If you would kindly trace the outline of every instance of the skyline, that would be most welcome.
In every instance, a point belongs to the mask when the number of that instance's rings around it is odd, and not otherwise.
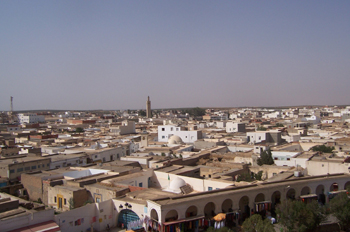
[[[0,76],[3,88],[0,94],[0,111],[10,111],[10,96],[14,96],[14,111],[49,109],[81,110],[144,109],[149,94],[154,109],[196,107],[260,107],[307,105],[350,105],[346,98],[349,86],[350,36],[350,1],[329,2],[325,1],[249,2],[227,1],[214,2],[208,1],[144,2],[98,1],[1,1],[0,6],[0,36]]]

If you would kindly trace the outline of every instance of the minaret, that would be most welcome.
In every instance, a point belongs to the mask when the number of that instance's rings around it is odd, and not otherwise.
[[[147,118],[151,118],[152,117],[151,108],[151,103],[149,95],[146,103],[146,116]]]

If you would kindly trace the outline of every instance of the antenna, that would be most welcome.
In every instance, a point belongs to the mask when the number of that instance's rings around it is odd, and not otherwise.
[[[10,109],[12,115],[13,109],[13,97],[11,95],[10,99],[11,105],[11,111]]]

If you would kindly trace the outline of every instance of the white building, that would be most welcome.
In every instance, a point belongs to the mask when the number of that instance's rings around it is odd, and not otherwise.
[[[202,131],[192,130],[194,131],[182,131],[180,127],[177,127],[173,125],[161,125],[163,126],[158,126],[158,141],[161,142],[168,142],[168,140],[172,135],[176,135],[180,137],[184,143],[192,143],[198,140],[198,139],[202,139]]]
[[[243,123],[231,122],[227,122],[226,125],[226,132],[228,133],[241,132],[245,132],[245,124]]]
[[[116,135],[120,135],[131,134],[135,133],[135,122],[133,121],[124,121],[123,120],[122,125],[118,126],[111,126],[110,128],[110,132]]]
[[[268,134],[264,131],[258,131],[254,132],[248,132],[247,135],[248,141],[253,144],[257,143],[261,143],[262,141],[266,141],[266,134]]]
[[[28,123],[26,124],[34,123],[38,123],[45,122],[45,117],[42,115],[38,115],[35,113],[28,113],[26,114],[20,114],[16,115],[18,116],[19,123],[21,124]]]

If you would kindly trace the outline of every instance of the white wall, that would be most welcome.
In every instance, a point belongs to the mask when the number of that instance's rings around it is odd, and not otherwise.
[[[184,143],[192,143],[199,139],[198,136],[198,131],[181,131],[181,129],[180,127],[176,127],[172,125],[161,125],[163,126],[158,126],[158,141],[161,142],[167,142],[169,138],[173,135],[176,135],[180,137]]]
[[[24,227],[29,226],[48,221],[53,220],[54,220],[54,209],[46,209],[48,210],[38,211],[33,213],[29,213],[21,215],[18,215],[14,217],[5,218],[0,221],[0,230],[3,231],[8,231],[13,230]]]
[[[170,174],[163,172],[158,171],[154,171],[155,176],[151,177],[153,182],[155,177],[159,183],[160,184],[162,189],[164,189],[168,188],[172,180],[176,179],[178,177],[182,179],[188,184],[196,191],[202,192],[204,191],[208,191],[208,187],[212,187],[213,190],[218,189],[224,188],[226,187],[234,184],[234,182],[228,182],[230,181],[224,182],[213,179],[201,179],[183,176],[176,175],[174,174]],[[170,180],[168,180],[168,175],[170,178]]]
[[[250,144],[251,143],[259,143],[265,140],[266,142],[266,132],[247,132],[247,137],[249,137]]]
[[[68,211],[55,215],[55,222],[60,225],[61,231],[67,232],[86,231],[92,226],[94,229],[94,231],[104,231],[108,223],[110,227],[115,227],[117,220],[117,210],[116,212],[112,199],[98,203],[91,203],[86,205],[79,208]],[[80,220],[81,224],[76,226],[75,223],[79,218],[84,220]],[[96,222],[92,222],[94,217],[96,217]]]

